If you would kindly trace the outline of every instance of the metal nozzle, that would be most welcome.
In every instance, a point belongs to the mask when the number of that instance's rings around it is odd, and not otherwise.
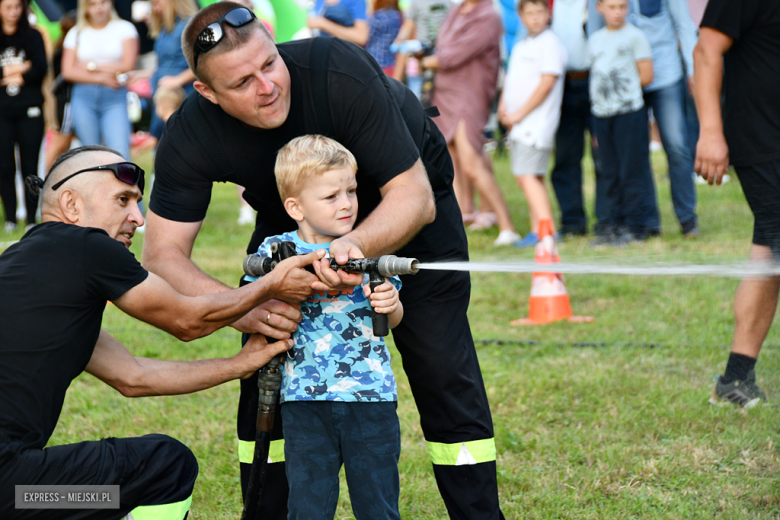
[[[256,254],[253,254],[246,257],[243,263],[243,269],[246,275],[255,277],[270,273],[277,263],[270,258],[264,257]]]
[[[384,276],[389,276],[415,274],[419,271],[419,261],[414,258],[410,258],[398,257],[394,255],[384,255],[378,259],[378,271]]]

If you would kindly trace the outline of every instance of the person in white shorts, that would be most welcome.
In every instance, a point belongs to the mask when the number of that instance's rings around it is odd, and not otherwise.
[[[501,123],[510,130],[509,134],[511,169],[528,202],[531,222],[530,232],[514,245],[519,247],[534,246],[538,240],[539,222],[543,219],[552,219],[552,210],[544,178],[560,117],[564,78],[568,56],[564,45],[548,26],[550,15],[547,0],[520,0],[518,8],[520,17],[530,34],[515,45],[512,51],[498,112]]]

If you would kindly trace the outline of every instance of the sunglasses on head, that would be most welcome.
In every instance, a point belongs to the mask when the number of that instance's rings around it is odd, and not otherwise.
[[[233,9],[204,28],[195,40],[194,49],[194,69],[197,70],[199,55],[208,52],[222,40],[224,33],[222,22],[225,22],[234,28],[239,28],[253,21],[256,17],[252,11],[245,7],[238,7]]]
[[[143,195],[144,188],[144,170],[134,163],[127,162],[116,163],[88,168],[76,172],[63,179],[52,186],[52,190],[55,191],[71,178],[81,173],[95,171],[111,171],[118,180],[130,185],[137,185]]]

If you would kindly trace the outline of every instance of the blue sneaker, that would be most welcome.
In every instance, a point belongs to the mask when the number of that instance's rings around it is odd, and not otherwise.
[[[534,246],[538,243],[538,237],[537,233],[530,232],[525,235],[525,237],[521,239],[523,240],[519,240],[511,244],[515,247],[522,248]]]

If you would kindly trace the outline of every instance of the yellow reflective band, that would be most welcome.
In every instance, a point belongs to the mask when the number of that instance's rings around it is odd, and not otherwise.
[[[465,465],[473,465],[496,460],[496,450],[494,437],[487,439],[447,444],[448,443],[427,442],[430,457],[433,464],[438,465],[458,466]]]
[[[252,464],[254,456],[255,445],[255,441],[243,441],[239,440],[238,454],[240,463]],[[268,462],[272,463],[285,462],[284,451],[284,439],[280,439],[278,440],[272,440],[270,444]]]
[[[192,495],[183,501],[171,504],[167,504],[146,506],[141,506],[134,509],[127,518],[135,520],[183,520],[184,516],[190,509],[192,499]]]

